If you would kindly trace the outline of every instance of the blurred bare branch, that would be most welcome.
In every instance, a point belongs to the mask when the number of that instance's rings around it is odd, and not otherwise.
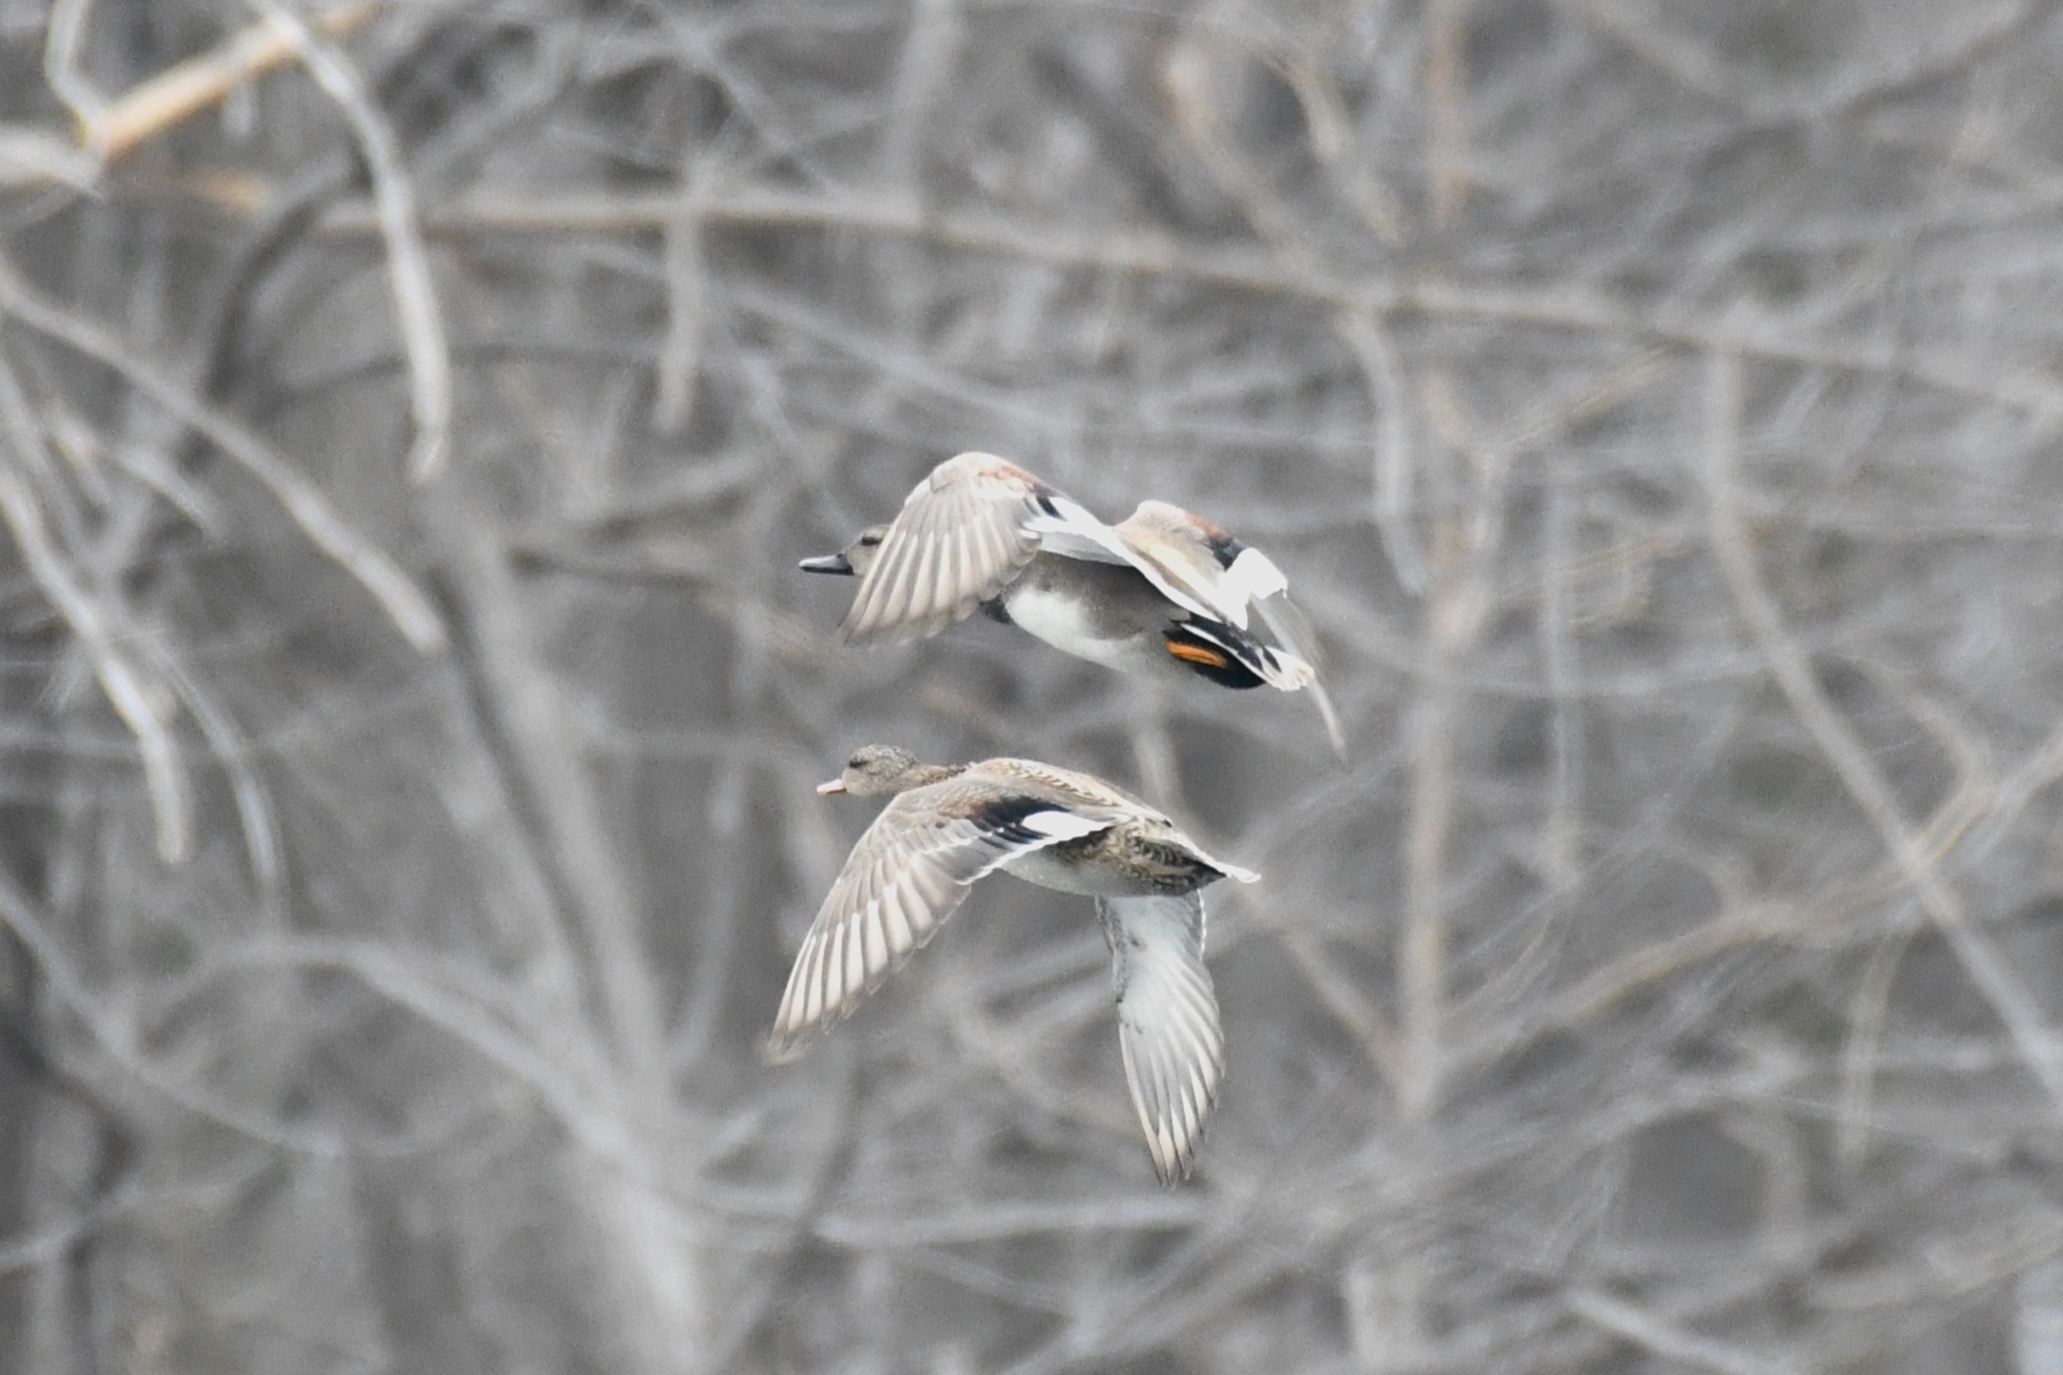
[[[1789,633],[1754,564],[1739,520],[1736,475],[1741,384],[1739,356],[1720,350],[1711,355],[1708,371],[1708,434],[1702,476],[1712,511],[1712,539],[1716,556],[1751,634],[1783,691],[1857,805],[1881,835],[1886,848],[1968,973],[2007,1027],[2029,1070],[2063,1106],[2063,1049],[2033,999],[1990,940],[1972,926],[1962,904],[1902,815],[1887,783],[1819,687],[1804,651]]]
[[[193,845],[192,786],[172,735],[169,695],[120,646],[137,635],[120,608],[92,594],[57,545],[28,476],[43,466],[44,439],[13,369],[0,362],[0,418],[9,439],[8,464],[0,464],[0,511],[24,567],[81,644],[112,707],[134,736],[155,816],[158,854],[169,863],[184,861]]]
[[[2050,1371],[2059,1346],[2063,1072],[2063,560],[2063,262],[2058,7],[1492,0],[1127,7],[870,0],[847,4],[17,0],[0,37],[0,656],[0,1369],[805,1371],[2012,1372]],[[1165,807],[1264,882],[1211,900],[1208,946],[1231,1062],[1195,1180],[1164,1194],[1139,1150],[1113,1036],[1107,948],[1070,903],[999,880],[847,1024],[790,1067],[756,1055],[796,940],[870,812],[812,790],[867,739],[947,758],[1025,754],[1103,773]],[[830,636],[853,585],[795,569],[886,517],[938,458],[968,447],[1010,454],[1109,519],[1157,496],[1205,514],[1280,563],[1321,647],[1344,758],[1308,700],[1120,678],[973,617],[922,645],[849,652]]]
[[[109,161],[126,156],[150,138],[228,97],[242,84],[310,51],[309,28],[288,10],[270,8],[264,21],[237,33],[213,51],[179,63],[110,101],[93,94],[76,72],[81,35],[92,0],[60,0],[55,7],[63,19],[52,23],[50,74],[53,88],[65,93],[79,127],[81,143],[95,156]],[[323,9],[313,21],[322,32],[340,38],[364,26],[385,7],[385,0],[346,0]]]
[[[296,473],[256,436],[229,417],[210,409],[93,324],[63,312],[32,292],[6,263],[0,261],[0,312],[113,368],[173,417],[197,430],[247,471],[275,497],[312,543],[358,580],[386,611],[395,626],[414,647],[428,654],[444,647],[444,632],[428,600],[386,554],[343,522],[317,487]]]
[[[354,68],[342,54],[277,0],[248,0],[285,42],[349,120],[369,173],[388,260],[391,293],[411,383],[411,408],[416,430],[406,468],[416,483],[432,482],[442,474],[450,446],[453,405],[451,364],[436,292],[419,225],[415,192],[403,167],[401,149],[383,117],[373,107]],[[329,26],[346,30],[379,6],[366,4],[347,15],[332,10]]]

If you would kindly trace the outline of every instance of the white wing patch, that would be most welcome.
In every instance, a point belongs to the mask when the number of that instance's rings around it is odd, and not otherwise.
[[[1287,590],[1287,580],[1279,569],[1265,554],[1253,547],[1247,547],[1240,552],[1225,573],[1226,581],[1233,591],[1250,600],[1258,601]]]
[[[1070,498],[1053,493],[1047,499],[1058,515],[1039,514],[1028,521],[1025,528],[1039,534],[1041,549],[1063,556],[1099,562],[1122,564],[1135,562],[1134,556],[1114,530]]]
[[[1035,833],[1057,841],[1081,838],[1107,830],[1111,824],[1110,819],[1091,819],[1076,813],[1062,810],[1047,810],[1027,814],[1020,824]]]

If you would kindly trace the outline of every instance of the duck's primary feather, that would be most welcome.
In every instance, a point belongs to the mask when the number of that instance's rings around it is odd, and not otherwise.
[[[844,553],[802,561],[808,571],[856,575],[860,585],[837,633],[846,643],[894,643],[930,636],[983,606],[1068,653],[1117,668],[1160,673],[1193,673],[1230,688],[1269,685],[1288,692],[1317,686],[1308,630],[1287,603],[1285,577],[1271,559],[1205,519],[1163,501],[1146,500],[1124,521],[1113,527],[1021,467],[988,453],[964,453],[941,463],[912,490],[892,523],[867,530]],[[1336,752],[1344,748],[1328,701],[1319,701]]]
[[[935,634],[997,595],[1039,551],[1040,536],[1035,522],[1047,515],[1052,492],[1034,475],[991,454],[967,453],[940,464],[909,494],[900,513],[880,540],[878,557],[862,577],[855,599],[837,632],[847,643],[898,643]]]
[[[813,1035],[849,1015],[858,1002],[905,963],[959,906],[973,883],[1016,857],[1107,829],[1113,821],[1071,811],[1051,800],[1023,790],[1014,795],[983,791],[960,777],[896,795],[862,836],[825,899],[800,948],[776,1017],[768,1050],[777,1062],[794,1058]]]
[[[767,1043],[772,1059],[792,1060],[813,1035],[840,1020],[933,936],[976,881],[1000,868],[1053,889],[1094,895],[1109,945],[1126,1079],[1157,1176],[1166,1184],[1188,1176],[1224,1070],[1223,1039],[1215,997],[1203,957],[1205,926],[1199,889],[1225,876],[1251,883],[1258,875],[1208,856],[1163,814],[1101,779],[1029,760],[1002,758],[959,767],[922,765],[903,750],[871,745],[856,753],[842,775],[822,790],[895,795],[854,847],[801,944]]]
[[[1123,1064],[1130,1093],[1158,1175],[1165,1181],[1188,1175],[1225,1068],[1223,1035],[1212,982],[1203,961],[1204,915],[1200,892],[1098,899],[1097,907],[1113,957],[1112,980],[1117,1003]]]

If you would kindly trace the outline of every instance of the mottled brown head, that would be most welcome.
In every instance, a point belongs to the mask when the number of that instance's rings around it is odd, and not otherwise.
[[[953,767],[923,764],[910,751],[896,746],[869,744],[855,751],[839,777],[818,786],[817,790],[821,795],[848,794],[856,796],[878,796],[898,793],[952,776],[961,770]]]

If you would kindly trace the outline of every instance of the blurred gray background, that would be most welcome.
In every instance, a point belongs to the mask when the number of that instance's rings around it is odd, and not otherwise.
[[[0,0],[0,1370],[11,1372],[1720,1372],[2063,1372],[2063,82],[2063,18],[2036,0],[1425,0],[1421,3],[494,0],[295,6],[263,0]],[[1211,949],[1232,1066],[1195,1181],[1155,1188],[1120,1076],[1102,939],[1086,902],[997,879],[901,977],[794,1067],[757,1057],[797,939],[873,806],[811,792],[870,739],[949,759],[1027,753],[1138,788],[1265,882],[1211,890]],[[980,620],[910,649],[847,652],[830,638],[852,586],[793,568],[892,511],[932,463],[968,447],[1005,453],[1112,520],[1150,494],[1196,509],[1273,553],[1320,632],[1351,755],[1336,763],[1308,700],[1132,683]]]

